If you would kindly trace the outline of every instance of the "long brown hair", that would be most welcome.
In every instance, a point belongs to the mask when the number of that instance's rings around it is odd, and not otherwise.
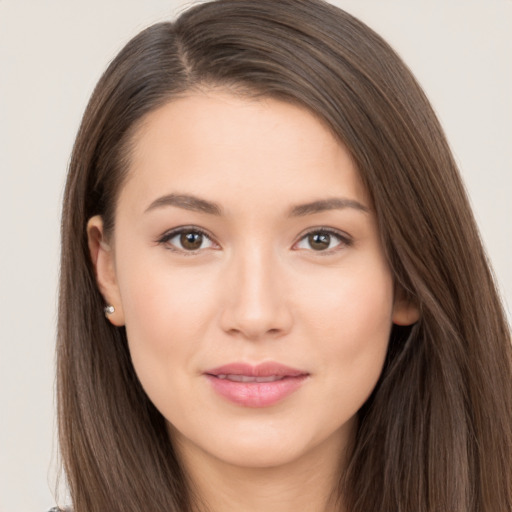
[[[87,246],[86,223],[91,216],[102,214],[107,231],[115,229],[114,206],[128,166],[132,134],[145,115],[179,95],[194,88],[220,86],[241,94],[269,96],[302,105],[324,121],[349,150],[373,201],[384,247],[399,291],[419,306],[422,318],[411,328],[393,327],[387,360],[377,387],[359,412],[360,421],[348,466],[340,476],[339,491],[349,512],[509,512],[512,508],[512,357],[509,331],[460,177],[438,120],[416,80],[394,51],[372,30],[348,14],[320,0],[222,0],[197,5],[172,22],[154,25],[133,38],[112,62],[98,84],[83,117],[70,164],[62,216],[62,251],[58,343],[58,404],[61,453],[75,512],[188,511],[193,497],[167,434],[164,420],[142,390],[131,363],[124,329],[114,327],[103,318],[103,299],[97,288]]]

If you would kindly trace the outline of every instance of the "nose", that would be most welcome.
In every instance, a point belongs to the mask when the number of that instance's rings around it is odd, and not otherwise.
[[[288,333],[292,326],[293,320],[291,311],[288,291],[282,269],[270,251],[265,251],[253,247],[246,250],[237,255],[230,263],[225,282],[223,286],[224,294],[223,307],[220,319],[222,329],[230,335],[241,337],[252,341],[270,338],[278,338]]]

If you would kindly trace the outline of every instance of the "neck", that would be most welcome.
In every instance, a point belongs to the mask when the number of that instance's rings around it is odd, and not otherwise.
[[[306,509],[310,512],[343,512],[338,488],[340,475],[344,462],[345,444],[338,439],[331,439],[293,462],[273,467],[245,467],[235,466],[210,456],[199,449],[178,450],[191,487],[194,491],[195,502],[193,512],[231,512],[235,511],[254,512],[293,512]]]

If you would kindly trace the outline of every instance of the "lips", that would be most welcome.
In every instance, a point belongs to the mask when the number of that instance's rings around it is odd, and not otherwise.
[[[204,374],[210,383],[214,391],[226,399],[238,405],[249,407],[266,407],[276,404],[299,389],[310,373],[273,362],[267,362],[255,366],[244,363],[235,363],[226,365],[206,371]]]
[[[278,380],[281,380],[286,377],[278,376],[256,377],[244,375],[228,374],[219,374],[216,378],[223,379],[227,379],[231,381],[238,382],[274,382]]]

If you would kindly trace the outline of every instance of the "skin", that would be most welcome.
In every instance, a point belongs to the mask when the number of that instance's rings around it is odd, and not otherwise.
[[[170,435],[194,489],[212,511],[296,511],[308,504],[308,511],[335,510],[329,498],[343,464],[345,450],[354,434],[358,411],[375,386],[382,369],[392,323],[411,324],[418,318],[414,306],[395,299],[392,277],[380,243],[375,214],[349,154],[322,123],[305,109],[274,99],[247,99],[219,91],[190,93],[149,114],[136,133],[128,179],[120,192],[113,236],[106,238],[100,217],[91,218],[88,225],[89,244],[99,286],[107,303],[116,307],[109,319],[114,325],[125,325],[134,368],[147,394],[168,422]],[[244,407],[216,394],[203,372],[231,362],[259,363],[272,360],[305,371],[309,375],[297,391],[270,407]],[[190,199],[175,205],[158,198],[171,194],[192,196],[217,204],[219,213],[192,210]],[[180,235],[167,233],[182,226],[203,230],[208,236],[195,235],[200,247],[194,251],[180,244]],[[297,215],[296,206],[341,197],[346,203],[310,210]],[[310,231],[323,238],[326,244],[314,245]]]

